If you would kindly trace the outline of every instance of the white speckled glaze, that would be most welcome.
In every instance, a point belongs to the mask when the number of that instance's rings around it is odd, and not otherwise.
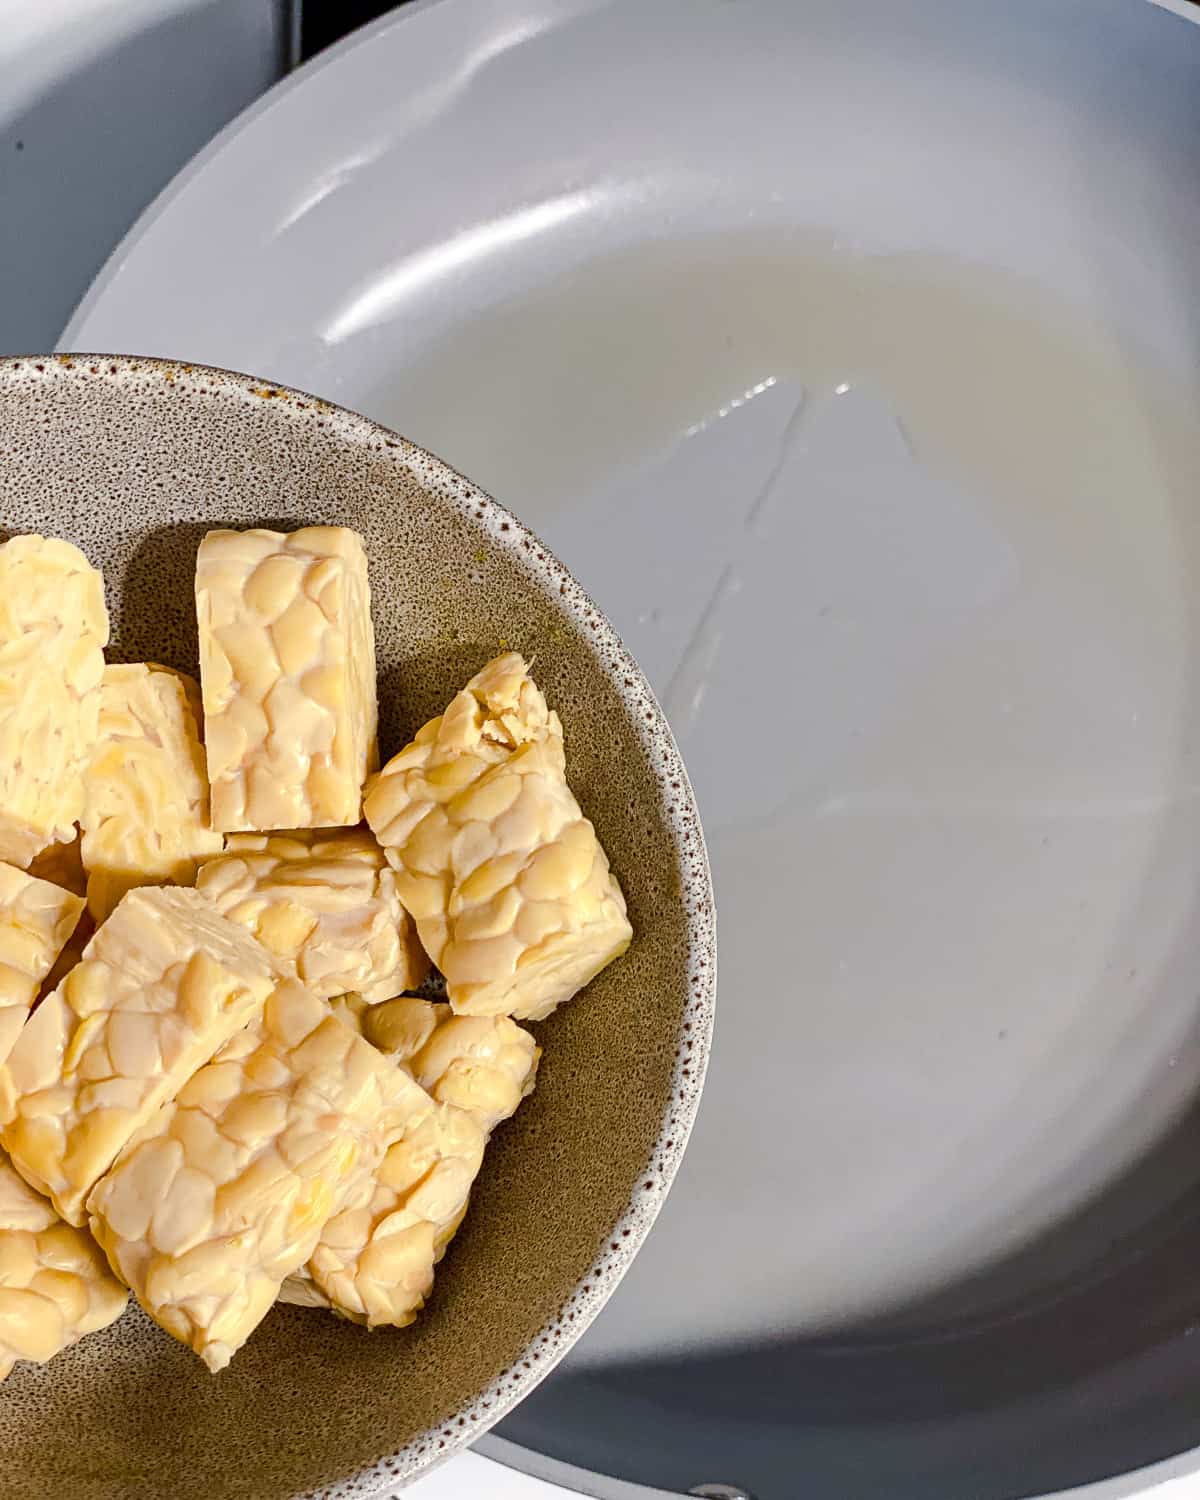
[[[8,1497],[197,1497],[372,1496],[409,1479],[482,1433],[548,1372],[608,1298],[650,1227],[675,1172],[697,1107],[711,1035],[715,981],[714,908],[703,839],[683,764],[649,686],[612,629],[562,564],[509,513],[437,459],[364,418],[304,394],[229,372],[146,359],[84,355],[0,360],[0,524],[10,532],[37,529],[74,539],[105,572],[117,660],[152,657],[195,670],[191,572],[198,536],[215,524],[346,522],[364,533],[371,562],[380,677],[382,752],[390,754],[504,641],[536,658],[538,677],[567,726],[570,776],[627,890],[637,937],[630,953],[538,1031],[546,1053],[535,1099],[500,1134],[471,1214],[446,1263],[430,1308],[413,1330],[364,1333],[318,1312],[277,1308],[228,1371],[214,1379],[137,1312],[43,1368],[20,1369],[6,1384],[0,1411],[0,1489]]]

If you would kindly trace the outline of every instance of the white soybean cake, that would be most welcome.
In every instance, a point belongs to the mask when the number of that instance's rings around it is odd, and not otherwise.
[[[226,832],[349,826],[360,821],[363,783],[378,764],[375,656],[366,555],[360,536],[345,527],[310,527],[288,534],[263,530],[211,532],[200,543],[195,580],[212,826]]]
[[[540,1019],[573,995],[627,948],[632,938],[624,898],[597,837],[567,783],[562,727],[518,654],[508,653],[492,661],[383,768],[366,798],[366,818],[397,873],[400,898],[415,920],[423,946],[445,976],[449,1001],[457,1013]]]
[[[273,960],[247,932],[219,915],[207,900],[194,890],[157,887],[131,891],[89,942],[82,959],[25,1023],[0,1074],[0,1140],[25,1179],[51,1199],[58,1212],[72,1224],[83,1225],[86,1195],[131,1137],[224,1042],[259,1013],[278,980]]]
[[[447,1006],[403,996],[372,1007],[349,1006],[344,1021],[407,1070],[434,1103],[431,1112],[416,1119],[388,1151],[372,1178],[351,1195],[326,1225],[306,1267],[289,1278],[280,1293],[283,1301],[329,1306],[350,1320],[371,1326],[405,1326],[415,1319],[433,1287],[435,1268],[465,1216],[491,1131],[509,1117],[532,1091],[540,1054],[533,1036],[507,1017],[456,1017]]]
[[[291,980],[277,987],[259,1018],[230,1041],[132,1141],[89,1199],[90,1225],[113,1266],[155,1322],[195,1351],[215,1373],[225,1367],[274,1303],[284,1280],[308,1259],[327,1220],[362,1182],[369,1182],[390,1142],[434,1108],[426,1093],[399,1067],[336,1019],[329,1006]]]
[[[69,542],[22,534],[0,546],[0,858],[23,868],[52,843],[72,841],[84,806],[84,772],[98,732],[103,654],[110,633],[101,573]]]
[[[47,1201],[31,1190],[0,1151],[0,1381],[4,1380],[18,1359],[42,1364],[84,1336],[111,1324],[124,1311],[129,1297],[125,1288],[112,1274],[99,1247],[87,1231],[63,1223]]]
[[[104,670],[98,736],[86,772],[81,856],[87,875],[87,904],[94,920],[102,923],[129,889],[145,884],[193,884],[199,862],[221,852],[224,839],[210,828],[208,781],[199,730],[201,710],[198,685],[189,676],[152,663],[107,666]]]
[[[83,898],[8,864],[0,863],[0,1065],[5,1062],[37,997],[39,989],[72,936],[84,908]]]
[[[329,1001],[353,991],[372,1004],[421,985],[430,967],[396,889],[396,876],[368,828],[305,830],[269,835],[233,834],[226,840],[226,853],[205,863],[196,885],[224,914],[254,934],[314,994]]]

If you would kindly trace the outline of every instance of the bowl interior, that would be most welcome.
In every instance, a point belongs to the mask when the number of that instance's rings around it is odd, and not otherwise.
[[[227,1371],[216,1378],[136,1311],[43,1368],[18,1368],[0,1396],[0,1488],[7,1497],[280,1497],[313,1490],[366,1496],[417,1472],[486,1428],[548,1370],[598,1309],[634,1253],[673,1175],[698,1099],[711,1023],[713,909],[703,846],[686,778],[666,725],[636,666],[564,568],[509,515],[438,461],[379,427],[319,400],[224,372],[144,360],[64,356],[0,362],[0,523],[10,531],[38,530],[75,540],[104,571],[113,626],[112,660],[156,659],[196,672],[192,577],[197,540],[215,525],[347,523],[365,535],[372,569],[383,753],[389,755],[489,657],[507,644],[535,659],[538,678],[566,725],[570,778],[624,885],[637,937],[629,954],[538,1031],[546,1052],[536,1095],[496,1137],[467,1222],[448,1253],[429,1309],[411,1330],[367,1333],[318,1312],[277,1307]]]

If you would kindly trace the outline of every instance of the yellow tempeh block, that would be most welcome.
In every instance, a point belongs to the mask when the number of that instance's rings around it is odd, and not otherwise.
[[[211,532],[202,541],[197,558],[196,594],[213,827],[222,831],[264,831],[352,825],[360,820],[363,782],[377,764],[375,656],[366,555],[359,535],[343,527],[310,527],[288,534],[262,530]]]
[[[491,1129],[510,1116],[532,1090],[540,1052],[532,1036],[507,1018],[455,1017],[447,1006],[401,997],[364,1012],[363,1031],[408,1069],[436,1103],[432,1112],[416,1121],[389,1149],[376,1174],[328,1221],[303,1273],[289,1279],[282,1292],[284,1300],[312,1306],[325,1301],[349,1319],[372,1326],[404,1326],[414,1320],[433,1286],[435,1267],[465,1214]]]
[[[47,1201],[32,1190],[0,1152],[0,1382],[8,1375],[17,1359],[45,1362],[85,1335],[105,1327],[121,1315],[127,1303],[127,1291],[110,1272],[101,1251],[87,1231],[62,1223]]]
[[[386,999],[423,982],[429,966],[410,919],[397,896],[395,876],[369,829],[362,828],[269,835],[230,835],[226,854],[206,863],[196,882],[222,913],[249,930],[317,996],[328,1000],[354,990],[370,1002]]]
[[[97,735],[103,655],[109,632],[102,577],[77,548],[64,541],[23,534],[0,546],[0,858],[25,869],[39,852],[57,841],[70,842],[83,809],[85,768]]]
[[[397,872],[400,898],[414,917],[423,946],[445,976],[450,1004],[459,1013],[540,1019],[567,1000],[629,946],[632,935],[624,899],[591,823],[584,817],[567,783],[561,724],[534,683],[522,658],[511,652],[490,663],[379,773],[364,803],[367,819]]]
[[[197,892],[163,887],[131,891],[90,941],[80,962],[30,1016],[0,1073],[0,1140],[25,1179],[50,1197],[59,1213],[72,1224],[83,1224],[85,1196],[131,1137],[216,1050],[260,1011],[277,979],[272,959],[245,931],[224,918]]]
[[[214,1372],[224,1368],[275,1301],[283,1281],[309,1258],[326,1223],[345,1197],[370,1180],[391,1140],[432,1111],[429,1099],[407,1074],[336,1019],[327,1005],[290,980],[273,993],[260,1020],[234,1039],[134,1139],[88,1200],[92,1228],[118,1274],[128,1283],[144,1308],[165,1330],[194,1350]]]
[[[363,1034],[380,1050],[402,1064],[437,1103],[452,1105],[468,1114],[487,1133],[512,1115],[532,1090],[541,1051],[531,1033],[505,1017],[457,1016],[447,1006],[409,997],[401,997],[369,1008],[362,1017]]]
[[[75,929],[83,909],[83,899],[44,880],[38,879],[11,865],[0,863],[0,1064],[4,1063],[17,1039],[42,984]]]
[[[209,795],[203,747],[199,738],[200,700],[198,687],[191,678],[155,663],[107,666],[103,678],[98,738],[88,766],[81,855],[87,874],[87,903],[94,920],[102,923],[129,888],[153,884],[192,885],[200,862],[222,851],[223,839],[209,826]]]

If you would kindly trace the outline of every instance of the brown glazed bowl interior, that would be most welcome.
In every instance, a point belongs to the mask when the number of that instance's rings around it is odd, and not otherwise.
[[[383,756],[393,753],[487,659],[508,644],[535,660],[538,680],[566,726],[570,779],[626,890],[636,935],[631,952],[537,1030],[545,1051],[537,1092],[493,1142],[469,1216],[442,1265],[432,1301],[414,1328],[369,1333],[316,1311],[277,1307],[226,1371],[215,1377],[136,1310],[44,1367],[19,1366],[0,1388],[0,1492],[9,1500],[207,1500],[380,1495],[479,1435],[546,1373],[607,1299],[646,1233],[676,1169],[698,1101],[711,1030],[714,983],[713,906],[703,842],[688,781],[664,719],[635,663],[563,566],[507,512],[438,460],[367,420],[300,393],[227,372],[145,359],[84,355],[0,360],[0,527],[68,537],[104,570],[113,627],[112,660],[158,660],[196,672],[192,577],[197,541],[213,526],[348,524],[365,535],[372,569]]]

